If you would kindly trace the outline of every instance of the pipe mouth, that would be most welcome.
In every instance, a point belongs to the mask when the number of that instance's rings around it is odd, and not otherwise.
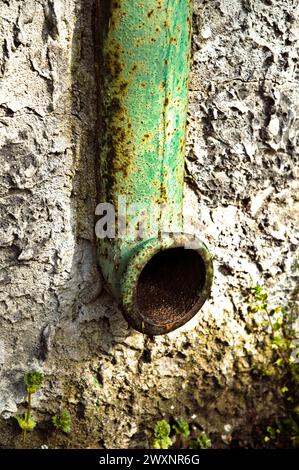
[[[199,310],[209,296],[212,283],[213,274],[212,259],[205,244],[190,234],[167,234],[163,233],[159,238],[149,240],[141,244],[129,261],[121,281],[121,295],[124,314],[130,325],[137,330],[145,334],[154,335],[164,334],[174,330],[189,321]]]

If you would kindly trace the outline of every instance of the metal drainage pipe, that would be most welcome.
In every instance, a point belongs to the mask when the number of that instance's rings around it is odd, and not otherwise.
[[[99,169],[100,203],[110,203],[114,208],[111,212],[118,222],[119,234],[106,224],[107,233],[99,240],[98,249],[99,260],[107,286],[118,300],[129,324],[138,331],[151,335],[167,333],[184,324],[195,315],[209,296],[213,274],[211,257],[205,245],[193,236],[183,233],[183,191],[185,140],[192,15],[192,1],[186,0],[101,0],[100,19],[101,26],[99,67],[101,96],[101,128]],[[139,215],[143,214],[141,225],[145,223],[146,227],[142,236],[137,237],[128,232],[128,227],[137,217],[131,207],[139,208]],[[103,204],[97,208],[98,215],[108,214],[110,206]],[[155,229],[151,230],[148,225],[149,212],[155,221]],[[171,230],[165,222],[165,216],[168,221],[175,230]],[[98,223],[103,228],[103,216]]]

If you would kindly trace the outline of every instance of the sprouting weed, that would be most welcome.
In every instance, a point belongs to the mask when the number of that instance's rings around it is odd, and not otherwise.
[[[35,371],[31,371],[31,372],[26,373],[24,377],[24,381],[26,386],[27,392],[28,393],[32,394],[37,392],[40,388],[42,384],[43,380],[43,375],[39,372]]]
[[[201,432],[196,438],[195,440],[191,441],[189,448],[194,449],[208,449],[212,447],[211,441],[205,432]]]
[[[62,410],[62,411],[53,416],[52,419],[53,424],[56,429],[61,431],[65,433],[70,433],[71,431],[71,418],[70,413],[66,410]]]
[[[162,420],[157,422],[154,428],[154,433],[153,448],[156,449],[167,449],[172,445],[172,441],[170,438],[171,427],[170,426],[165,420]]]
[[[182,420],[178,420],[173,426],[173,430],[174,430],[176,435],[181,435],[186,438],[190,435],[190,429],[189,425],[186,421]]]
[[[34,371],[30,371],[24,375],[24,382],[26,387],[27,397],[27,403],[28,403],[26,412],[22,415],[17,415],[16,419],[22,431],[22,448],[26,448],[26,437],[27,431],[32,431],[35,427],[37,423],[31,416],[31,406],[32,394],[36,393],[40,388],[42,384],[43,380],[43,376],[40,372]]]
[[[167,449],[171,446],[175,448],[198,449],[207,449],[211,447],[211,441],[204,431],[197,434],[196,430],[190,430],[189,423],[182,419],[175,421],[172,428],[166,420],[158,421],[154,428],[154,432],[153,449]]]
[[[275,427],[271,426],[267,426],[264,441],[270,445],[277,444],[282,441],[295,446],[299,446],[299,417],[297,411],[299,408],[299,347],[297,334],[293,327],[295,320],[295,309],[292,303],[282,306],[271,307],[268,294],[264,287],[257,285],[250,289],[251,295],[251,302],[248,309],[249,313],[262,315],[263,319],[258,321],[254,320],[254,326],[259,333],[264,335],[264,339],[269,338],[273,356],[272,361],[263,369],[266,375],[277,379],[278,385],[278,393],[284,401],[288,417],[276,421]]]

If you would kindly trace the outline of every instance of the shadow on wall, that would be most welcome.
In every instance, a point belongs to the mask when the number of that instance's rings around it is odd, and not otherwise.
[[[71,97],[71,121],[73,152],[73,186],[70,201],[72,216],[73,257],[70,271],[67,282],[57,288],[58,306],[58,323],[51,333],[55,336],[53,351],[57,349],[66,357],[79,360],[84,359],[91,359],[98,354],[98,345],[105,342],[105,338],[109,329],[108,322],[109,312],[113,310],[113,301],[102,289],[102,280],[97,260],[94,213],[97,202],[97,161],[99,157],[98,144],[98,97],[95,72],[95,33],[94,29],[96,6],[97,0],[81,0],[76,2],[75,21],[72,40],[71,67],[72,82]],[[96,335],[89,336],[90,350],[80,335],[85,336],[87,330],[96,331]],[[45,350],[42,354],[46,359],[47,353],[47,343],[51,342],[49,338],[42,338]],[[94,336],[94,343],[90,340]]]

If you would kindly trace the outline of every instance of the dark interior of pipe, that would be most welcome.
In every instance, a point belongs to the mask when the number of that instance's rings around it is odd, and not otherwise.
[[[199,293],[204,285],[206,273],[204,261],[195,250],[180,248],[172,248],[158,253],[146,264],[138,280],[137,291],[137,307],[144,319],[158,325],[163,325],[173,323],[183,317],[194,307],[198,300]]]

